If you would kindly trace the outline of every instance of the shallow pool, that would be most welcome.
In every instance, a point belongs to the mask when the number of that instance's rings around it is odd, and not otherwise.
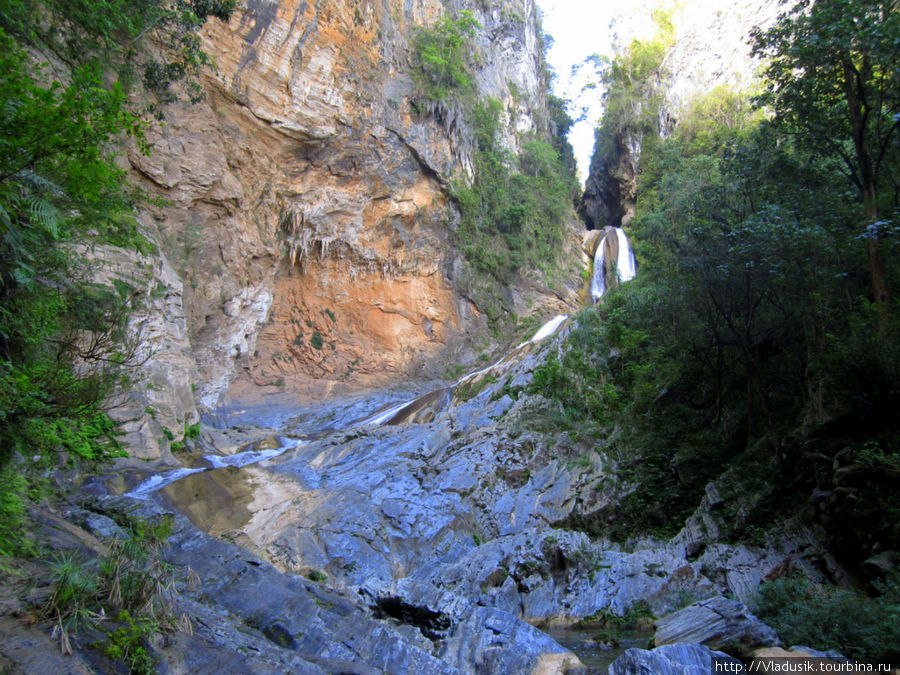
[[[653,635],[653,631],[623,631],[619,645],[612,647],[599,646],[595,640],[596,630],[567,627],[549,627],[542,629],[560,644],[575,653],[588,669],[587,673],[606,674],[611,663],[629,648],[647,648],[649,640]]]

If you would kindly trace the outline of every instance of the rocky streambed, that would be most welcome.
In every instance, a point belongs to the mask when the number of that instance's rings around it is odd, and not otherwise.
[[[568,328],[560,321],[499,361],[457,381],[403,393],[391,392],[304,407],[276,400],[264,406],[231,406],[211,413],[199,438],[180,456],[183,467],[136,469],[87,483],[85,500],[95,512],[125,511],[146,519],[174,513],[174,532],[163,553],[169,563],[190,572],[177,589],[176,604],[196,628],[192,636],[180,638],[178,656],[168,655],[170,672],[202,672],[224,662],[239,672],[552,673],[587,667],[602,673],[612,648],[647,647],[649,641],[694,645],[664,652],[629,649],[610,672],[636,672],[641,663],[668,663],[666,672],[683,672],[710,658],[710,648],[744,652],[779,643],[774,631],[757,621],[743,605],[763,576],[792,556],[801,562],[807,541],[801,533],[764,549],[720,543],[704,535],[702,509],[672,541],[642,540],[623,546],[555,526],[587,503],[615,498],[615,466],[597,450],[532,428],[528,421],[542,402],[525,391],[535,368]],[[638,616],[638,634],[611,635],[606,628],[622,616]],[[570,648],[590,659],[597,653],[599,661],[582,664]]]

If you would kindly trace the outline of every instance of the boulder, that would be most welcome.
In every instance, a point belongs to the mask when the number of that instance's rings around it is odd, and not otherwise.
[[[679,611],[661,618],[656,623],[655,641],[657,645],[667,645],[679,643],[699,643],[714,649],[728,648],[746,653],[755,648],[779,645],[779,640],[776,631],[752,615],[743,603],[720,596],[697,602]]]
[[[642,675],[649,672],[655,675],[707,675],[713,671],[712,662],[715,657],[717,663],[726,664],[735,668],[742,668],[741,662],[721,652],[714,651],[703,645],[692,643],[679,643],[657,647],[651,651],[635,648],[629,649],[611,664],[608,671],[610,675]],[[741,670],[732,670],[729,672],[741,672]]]
[[[128,535],[116,522],[107,516],[78,508],[72,508],[67,511],[66,515],[72,522],[81,527],[96,537],[103,539],[127,539]]]
[[[767,666],[762,664],[766,662],[778,663],[782,659],[796,659],[801,658],[812,659],[823,662],[840,663],[847,663],[848,659],[835,650],[823,651],[804,646],[793,646],[788,649],[777,647],[766,647],[755,650],[752,655],[753,663],[760,663],[760,667],[767,670],[764,672],[774,672],[774,666]]]

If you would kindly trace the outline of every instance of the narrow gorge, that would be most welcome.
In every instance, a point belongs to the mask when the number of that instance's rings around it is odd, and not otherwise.
[[[150,0],[144,5],[16,0],[0,10],[0,39],[8,49],[0,149],[0,221],[3,227],[0,432],[0,670],[11,673],[655,673],[696,673],[818,659],[830,665],[896,661],[900,604],[896,423],[891,417],[898,317],[868,296],[865,259],[892,231],[898,193],[882,186],[879,217],[861,226],[852,184],[819,147],[798,148],[778,123],[778,88],[760,79],[787,20],[775,1],[665,4],[617,11],[617,53],[594,61],[603,113],[582,195],[566,134],[574,123],[554,88],[538,0]],[[891,131],[882,146],[883,174],[894,180],[900,163]],[[820,601],[840,640],[805,614]],[[877,24],[900,34],[892,3]],[[77,184],[105,181],[113,188],[81,193]],[[886,270],[898,253],[884,244]]]

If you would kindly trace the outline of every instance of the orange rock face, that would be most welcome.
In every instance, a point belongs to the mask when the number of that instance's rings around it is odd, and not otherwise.
[[[447,186],[470,166],[460,134],[432,116],[413,113],[409,53],[414,26],[431,24],[444,10],[439,0],[375,2],[371,0],[259,0],[239,6],[228,24],[210,20],[203,32],[204,47],[216,62],[216,70],[204,76],[205,101],[197,105],[175,104],[164,109],[165,123],[149,132],[155,148],[149,157],[131,151],[130,164],[148,188],[169,201],[145,213],[142,219],[182,281],[180,295],[170,288],[169,302],[180,299],[196,366],[194,387],[199,402],[213,408],[224,396],[241,397],[260,387],[315,396],[419,373],[424,364],[449,360],[449,350],[487,327],[481,312],[464,295],[459,254],[451,238],[457,214],[447,197]],[[472,2],[483,29],[478,36],[480,94],[504,101],[508,141],[538,125],[533,118],[542,90],[534,0],[507,0],[487,10]],[[542,303],[529,301],[530,311],[539,311]],[[173,380],[187,376],[173,370]]]
[[[277,279],[270,320],[259,332],[256,352],[248,362],[247,370],[254,384],[294,387],[314,394],[322,388],[311,385],[311,380],[325,380],[345,384],[371,385],[408,373],[410,368],[431,358],[434,352],[445,346],[447,330],[457,330],[458,318],[453,310],[454,294],[437,270],[428,275],[419,270],[388,275],[370,271],[359,274],[350,281],[345,267],[340,260],[329,259],[303,269],[295,268]]]

